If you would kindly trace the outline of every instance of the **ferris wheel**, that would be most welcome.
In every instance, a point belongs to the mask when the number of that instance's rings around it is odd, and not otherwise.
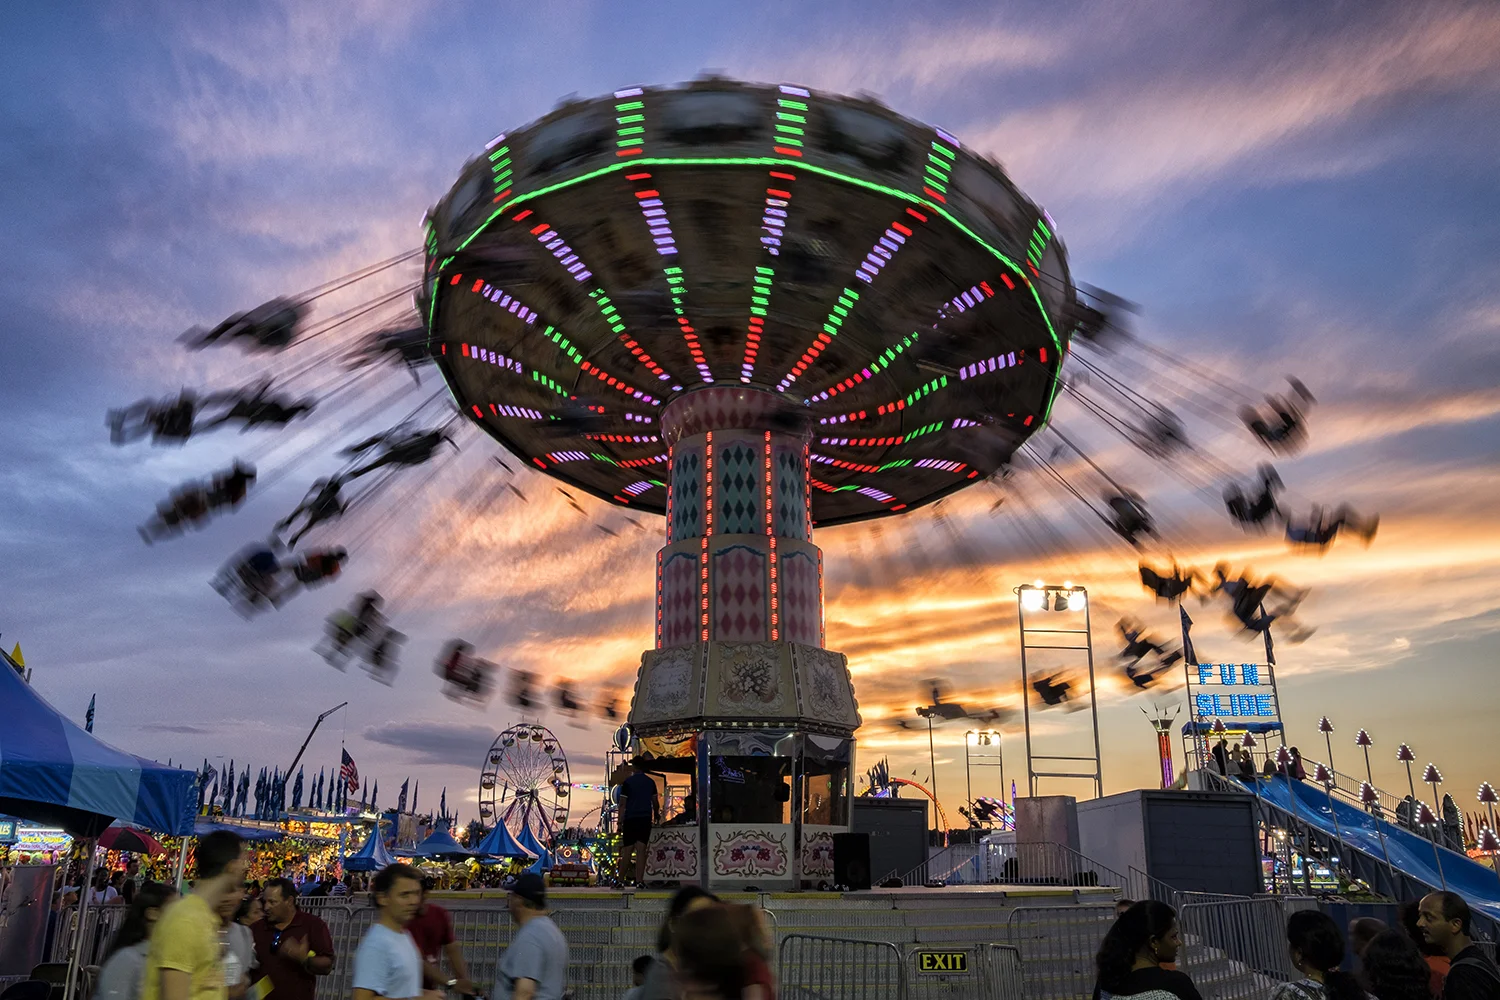
[[[479,809],[481,821],[487,825],[502,822],[518,837],[525,828],[546,846],[567,824],[570,805],[571,780],[568,763],[561,743],[549,729],[537,724],[523,723],[508,728],[497,736],[486,756],[480,778]]]

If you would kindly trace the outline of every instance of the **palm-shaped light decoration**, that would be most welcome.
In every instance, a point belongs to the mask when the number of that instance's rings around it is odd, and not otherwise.
[[[1412,774],[1412,765],[1416,760],[1415,755],[1411,748],[1403,743],[1397,749],[1397,760],[1404,764],[1408,775],[1410,796],[1413,801],[1417,800],[1414,788],[1414,780]]]
[[[1478,801],[1487,806],[1490,821],[1489,828],[1492,832],[1496,830],[1495,813],[1495,804],[1500,801],[1500,796],[1488,781],[1482,783],[1478,791]]]
[[[1328,755],[1328,766],[1333,775],[1331,780],[1337,785],[1336,768],[1331,743],[1331,736],[1334,731],[1334,726],[1326,715],[1319,720],[1318,728],[1325,738],[1325,745]]]
[[[1418,811],[1419,822],[1428,828],[1433,845],[1434,855],[1442,889],[1447,890],[1438,840],[1439,819],[1422,803]],[[1438,787],[1444,779],[1434,764],[1430,763],[1424,768],[1423,781],[1433,786],[1434,803],[1440,816],[1441,808],[1438,797]],[[1410,755],[1410,750],[1403,745],[1402,749]],[[1410,771],[1410,762],[1407,762],[1408,771]]]
[[[1390,859],[1386,839],[1384,835],[1383,810],[1381,806],[1379,793],[1370,781],[1362,782],[1359,793],[1361,801],[1365,808],[1374,818],[1374,825],[1378,833],[1393,887],[1397,882],[1394,868]]]
[[[1370,759],[1370,749],[1373,745],[1373,740],[1367,732],[1361,728],[1356,734],[1355,743],[1363,752],[1366,765],[1367,777],[1366,782],[1373,786],[1373,778]]]
[[[1491,857],[1492,866],[1500,879],[1500,835],[1496,834],[1495,805],[1500,798],[1493,786],[1488,782],[1482,782],[1478,792],[1478,800],[1487,806],[1489,817],[1489,826],[1480,828],[1477,847],[1481,851],[1488,852]]]
[[[1316,766],[1314,776],[1316,781],[1324,786],[1328,802],[1328,811],[1334,822],[1336,834],[1340,847],[1340,858],[1345,851],[1340,821],[1334,806],[1332,795],[1332,789],[1335,783],[1335,776],[1331,769],[1319,762]],[[1334,858],[1333,862],[1337,862],[1339,858]]]

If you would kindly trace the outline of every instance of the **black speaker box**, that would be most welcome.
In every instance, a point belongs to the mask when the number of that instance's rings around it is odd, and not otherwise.
[[[833,835],[834,879],[835,885],[852,890],[869,890],[871,886],[870,853],[870,837],[868,833],[837,833]]]

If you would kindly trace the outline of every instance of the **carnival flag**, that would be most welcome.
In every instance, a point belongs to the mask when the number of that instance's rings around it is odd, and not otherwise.
[[[1195,667],[1198,663],[1190,632],[1193,622],[1183,606],[1179,603],[1179,609],[1181,621],[1183,648],[1183,653],[1186,665]]]
[[[85,731],[92,734],[95,715],[96,695],[92,693],[90,701],[86,714],[86,720]]]
[[[408,787],[410,783],[409,777],[403,783],[399,792],[397,808],[397,813],[404,813],[406,809],[408,796]]]
[[[411,812],[414,816],[417,811],[417,803],[420,783],[419,778],[413,786],[413,790],[411,806]]]
[[[301,807],[304,788],[304,777],[303,768],[300,766],[294,781],[292,796],[292,806],[293,810],[299,810]]]
[[[378,812],[377,800],[378,798],[378,779],[375,779],[371,790],[370,799],[370,810],[373,812]]]
[[[439,814],[442,819],[447,819],[446,802],[446,790],[445,785],[441,792]]]
[[[348,793],[352,793],[360,787],[358,771],[354,759],[344,748],[341,752],[341,761],[340,776],[346,785]]]

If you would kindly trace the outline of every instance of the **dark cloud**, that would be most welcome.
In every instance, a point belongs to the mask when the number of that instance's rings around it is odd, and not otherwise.
[[[408,751],[414,764],[443,764],[476,769],[482,766],[485,754],[498,734],[493,728],[477,724],[461,725],[433,722],[429,723],[401,723],[366,727],[360,735],[368,741]]]

